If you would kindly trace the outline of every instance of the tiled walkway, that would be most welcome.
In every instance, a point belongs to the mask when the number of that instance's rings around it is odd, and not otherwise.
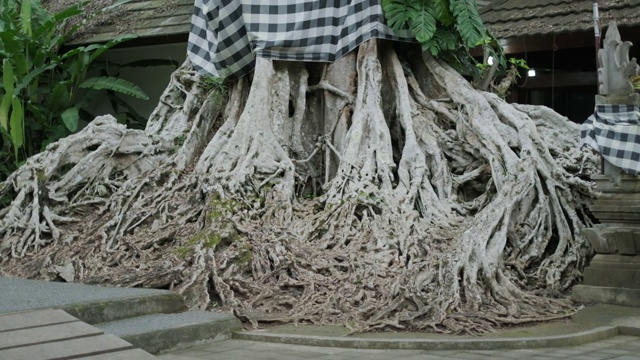
[[[539,360],[557,359],[602,360],[606,359],[627,360],[635,360],[640,359],[640,338],[633,336],[617,336],[612,338],[573,347],[511,350],[469,350],[459,351],[453,350],[441,351],[419,350],[370,350],[320,347],[267,343],[238,340],[227,340],[203,346],[177,351],[159,356],[162,360],[226,360],[230,359],[265,360],[294,360],[303,359],[326,360],[393,360],[398,359],[409,360],[454,359],[533,359]]]

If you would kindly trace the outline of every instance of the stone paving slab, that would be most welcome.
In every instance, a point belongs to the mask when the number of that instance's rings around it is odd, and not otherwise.
[[[49,309],[0,315],[0,348],[0,360],[56,360],[86,358],[92,360],[153,360],[155,357],[139,349],[134,349],[133,345],[121,339],[109,334],[104,334],[101,330],[83,322],[65,313],[61,310]]]
[[[0,314],[0,332],[43,326],[46,325],[67,323],[79,321],[78,319],[61,310],[41,310],[39,311],[33,311],[24,313]]]
[[[4,350],[0,350],[0,359],[7,360],[44,360],[73,357],[88,356],[92,354],[98,354],[133,349],[132,345],[112,335],[104,334],[103,335],[74,339],[51,343],[39,344],[8,349]]]
[[[28,345],[36,343],[47,343],[84,337],[97,336],[103,334],[101,330],[80,321],[75,322],[51,325],[41,327],[29,328],[5,332],[0,337],[0,350]]]

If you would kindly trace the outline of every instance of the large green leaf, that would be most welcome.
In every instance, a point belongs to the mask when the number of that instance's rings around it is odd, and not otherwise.
[[[6,94],[10,91],[13,92],[14,90],[14,85],[15,83],[13,67],[9,59],[4,59],[3,62],[3,71],[2,75],[3,81],[3,88]]]
[[[24,33],[30,36],[32,35],[31,17],[32,4],[32,0],[21,0],[21,10],[20,14],[22,29]]]
[[[38,68],[33,70],[28,74],[22,78],[22,79],[16,88],[16,92],[20,92],[21,90],[25,88],[38,76],[46,71],[50,70],[56,67],[58,65],[56,64],[50,64],[50,65]]]
[[[121,43],[137,38],[137,36],[132,34],[124,34],[110,41],[103,45],[98,46],[98,47],[93,53],[89,59],[88,63],[92,63],[96,58],[109,49]]]
[[[458,31],[465,45],[470,48],[476,46],[485,36],[486,31],[478,12],[476,2],[475,0],[450,0],[451,9],[455,19],[456,28]]]
[[[420,43],[424,43],[428,41],[432,38],[436,31],[436,19],[433,13],[433,9],[424,1],[419,1],[417,6],[415,15],[411,22],[411,29],[413,34]]]
[[[9,119],[9,113],[12,101],[13,95],[14,94],[8,94],[8,93],[2,96],[2,100],[0,102],[0,127],[6,131],[8,131]]]
[[[11,57],[22,49],[23,45],[21,40],[23,36],[13,29],[5,29],[2,31],[0,31],[0,38],[5,52]]]
[[[100,77],[98,78],[89,78],[79,85],[80,88],[84,88],[98,90],[106,89],[146,100],[150,97],[138,86],[128,81],[114,77]]]
[[[395,30],[399,30],[407,28],[410,22],[417,14],[416,6],[418,5],[416,0],[383,0],[382,3],[384,13],[387,20],[388,26]]]
[[[14,76],[13,67],[8,58],[3,60],[3,75],[2,73],[3,80],[3,89],[5,93],[0,104],[0,125],[3,129],[8,130],[8,118],[11,105],[14,94]]]
[[[20,101],[17,97],[14,97],[12,103],[12,109],[10,119],[10,126],[9,131],[14,148],[15,156],[17,160],[18,157],[18,149],[23,146],[24,142],[24,113],[22,105]]]
[[[445,26],[449,26],[453,24],[454,20],[453,14],[450,9],[450,0],[432,0],[431,3],[435,13],[437,20],[441,22]]]
[[[76,55],[83,52],[86,52],[86,47],[79,47],[75,48],[66,52],[60,56],[60,59],[61,61]]]
[[[63,121],[68,130],[72,132],[76,131],[78,127],[79,117],[79,112],[78,108],[74,107],[73,107],[66,109],[61,115]]]
[[[71,99],[70,97],[69,88],[66,83],[57,83],[51,92],[51,96],[47,97],[47,102],[50,109],[55,112],[68,108],[70,105],[69,103]]]

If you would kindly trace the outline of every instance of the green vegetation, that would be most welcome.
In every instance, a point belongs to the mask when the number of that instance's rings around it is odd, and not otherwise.
[[[384,13],[390,27],[395,30],[404,30],[409,29],[421,45],[423,50],[443,59],[463,73],[480,77],[480,70],[475,66],[476,62],[469,54],[469,50],[478,46],[483,46],[488,55],[492,56],[498,61],[502,69],[506,68],[506,61],[502,52],[495,39],[486,28],[480,17],[475,0],[383,0],[382,4]]]
[[[78,130],[82,120],[89,120],[94,117],[86,110],[98,93],[112,97],[117,93],[148,99],[147,95],[137,86],[127,81],[106,75],[95,63],[96,59],[107,50],[134,37],[129,35],[119,37],[105,44],[94,44],[61,51],[63,45],[80,27],[82,23],[64,31],[66,22],[72,17],[84,15],[83,8],[88,2],[80,2],[56,14],[51,14],[36,0],[0,0],[0,61],[2,68],[2,86],[0,96],[0,181],[22,164],[29,157],[43,150],[49,144]],[[105,76],[87,78],[90,72],[101,73]]]
[[[220,78],[207,75],[203,75],[200,82],[201,86],[209,92],[210,96],[212,96],[216,103],[221,104],[227,101],[228,97],[228,90],[224,78]]]
[[[210,201],[211,212],[209,214],[209,220],[213,221],[221,218],[225,214],[231,214],[236,212],[242,209],[243,205],[242,203],[231,199],[225,199],[220,197],[219,195],[215,194]]]

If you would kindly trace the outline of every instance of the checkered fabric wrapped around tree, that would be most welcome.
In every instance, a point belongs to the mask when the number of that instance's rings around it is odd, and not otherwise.
[[[191,29],[188,42],[188,55],[193,65],[199,72],[219,77],[239,78],[253,70],[256,56],[278,60],[332,62],[345,55],[364,41],[373,38],[408,41],[412,40],[411,32],[396,33],[386,26],[380,0],[228,0],[195,0]]]
[[[640,175],[640,107],[631,105],[597,105],[594,114],[587,119],[581,126],[581,145],[588,145],[601,154],[610,163],[622,169],[627,173],[634,175]]]

